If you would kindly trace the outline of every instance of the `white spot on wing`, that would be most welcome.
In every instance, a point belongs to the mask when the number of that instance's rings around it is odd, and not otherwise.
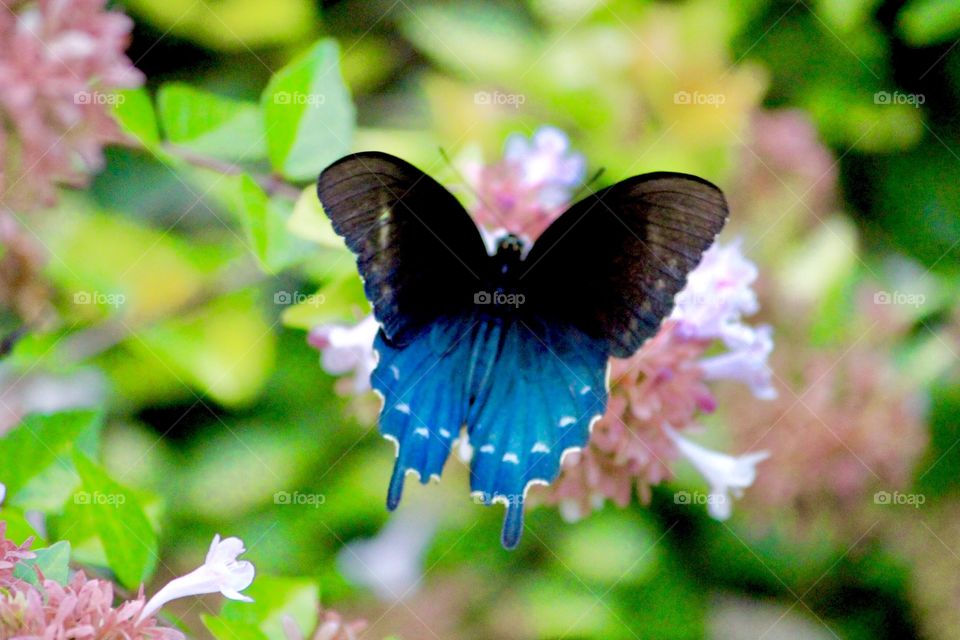
[[[481,446],[479,450],[482,453],[492,453],[495,451],[495,447],[493,445],[489,444],[484,444],[486,445]]]
[[[449,438],[452,434],[446,429],[440,429],[439,432],[440,435],[445,438]]]
[[[514,453],[510,452],[505,454],[502,459],[503,462],[507,462],[515,464],[519,464],[518,456]]]
[[[402,413],[407,414],[411,414],[411,409],[409,405],[405,403],[398,403],[395,407],[396,410]]]
[[[414,433],[419,436],[426,438],[430,437],[429,436],[429,432],[427,428],[421,427],[419,427],[415,429]]]
[[[564,416],[560,418],[558,425],[560,427],[565,427],[575,423],[576,419],[571,416]]]
[[[549,446],[542,442],[538,442],[533,445],[531,452],[534,453],[548,453],[550,450]]]
[[[400,371],[396,365],[390,365],[390,370],[395,380],[399,380],[400,375]]]
[[[586,386],[582,387],[579,393],[582,395],[586,395],[588,393],[592,390],[592,387],[588,385],[584,385]]]

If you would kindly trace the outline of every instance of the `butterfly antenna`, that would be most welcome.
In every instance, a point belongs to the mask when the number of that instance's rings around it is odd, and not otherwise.
[[[456,166],[446,151],[443,147],[438,147],[439,153],[460,181],[473,195],[479,201],[483,202],[483,200],[478,192],[473,187],[460,170]],[[484,202],[485,207],[488,204]]]

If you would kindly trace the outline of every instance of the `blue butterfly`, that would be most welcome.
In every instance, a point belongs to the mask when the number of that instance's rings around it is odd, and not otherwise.
[[[465,431],[472,449],[470,490],[486,504],[501,503],[507,505],[501,543],[508,549],[517,546],[523,529],[523,506],[530,485],[551,483],[558,475],[564,454],[586,446],[592,426],[607,406],[609,356],[626,357],[633,354],[671,312],[674,297],[724,225],[728,211],[722,192],[709,182],[690,175],[662,172],[638,175],[591,194],[568,208],[529,249],[516,236],[505,235],[490,256],[474,222],[456,198],[436,181],[404,160],[376,151],[345,156],[324,170],[318,179],[318,196],[336,231],[356,255],[365,290],[381,327],[374,345],[379,357],[371,384],[384,399],[379,421],[382,434],[397,445],[397,457],[387,495],[387,507],[393,511],[400,502],[406,475],[414,472],[423,483],[440,476],[455,440]]]

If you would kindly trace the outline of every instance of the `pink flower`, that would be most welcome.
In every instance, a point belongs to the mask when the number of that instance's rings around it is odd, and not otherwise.
[[[42,590],[29,583],[13,578],[13,567],[21,561],[35,557],[29,550],[30,540],[21,545],[16,545],[5,537],[6,522],[0,521],[0,638],[122,638],[150,640],[184,640],[185,636],[176,629],[158,626],[155,618],[142,615],[144,600],[142,592],[135,598],[114,607],[115,596],[112,583],[102,580],[88,578],[82,570],[74,572],[68,584],[62,585],[53,580],[42,578]]]
[[[99,169],[103,162],[101,149],[104,144],[121,141],[121,135],[110,114],[110,104],[117,99],[112,92],[115,88],[139,86],[144,79],[124,54],[132,26],[132,21],[121,13],[104,10],[105,0],[40,0],[33,2],[7,0],[0,13],[0,118],[5,123],[0,129],[0,205],[19,210],[26,210],[55,203],[55,184],[60,183],[76,186],[85,184],[89,172]]]
[[[358,640],[361,634],[367,627],[366,621],[360,620],[345,622],[340,614],[335,611],[328,610],[321,612],[321,619],[314,633],[309,636],[309,640]],[[288,616],[283,616],[282,623],[284,633],[288,640],[307,640],[293,619]]]
[[[21,546],[6,538],[6,529],[7,523],[0,519],[0,591],[20,582],[13,578],[13,569],[17,563],[22,560],[34,558],[36,556],[29,550],[32,543],[32,538],[25,541]]]
[[[583,156],[570,150],[569,140],[563,132],[553,127],[544,126],[537,130],[531,139],[515,133],[507,139],[503,159],[493,165],[467,166],[467,176],[478,196],[478,201],[472,212],[478,223],[493,228],[504,228],[513,233],[534,239],[567,207],[574,189],[583,182],[586,164]]]
[[[376,365],[376,356],[372,346],[379,328],[379,324],[371,314],[355,325],[329,324],[316,326],[308,333],[308,344],[321,351],[321,363],[325,371],[333,375],[341,375],[353,372],[347,391],[356,394],[371,390],[370,377]]]
[[[678,432],[695,425],[698,414],[714,412],[717,402],[706,382],[729,378],[747,384],[758,399],[776,398],[767,361],[773,347],[771,328],[746,325],[742,317],[755,312],[759,306],[752,285],[757,275],[756,267],[742,255],[736,242],[726,246],[715,244],[688,278],[687,286],[677,295],[675,313],[661,325],[660,331],[629,359],[612,359],[610,392],[606,414],[594,427],[588,447],[564,460],[561,475],[545,499],[559,504],[563,515],[569,519],[580,518],[610,499],[623,508],[629,503],[635,490],[644,502],[650,498],[650,487],[672,477],[672,464],[683,455],[706,477],[711,489],[710,514],[717,518],[730,517],[730,493],[737,497],[754,480],[753,466],[767,455],[764,451],[737,458],[704,449],[683,438]],[[704,358],[704,354],[717,342],[730,350]]]

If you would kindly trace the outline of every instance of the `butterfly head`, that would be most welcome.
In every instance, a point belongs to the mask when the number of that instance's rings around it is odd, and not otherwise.
[[[499,240],[495,255],[495,261],[499,268],[501,274],[515,273],[518,266],[525,256],[527,246],[523,239],[516,235],[508,233]]]

